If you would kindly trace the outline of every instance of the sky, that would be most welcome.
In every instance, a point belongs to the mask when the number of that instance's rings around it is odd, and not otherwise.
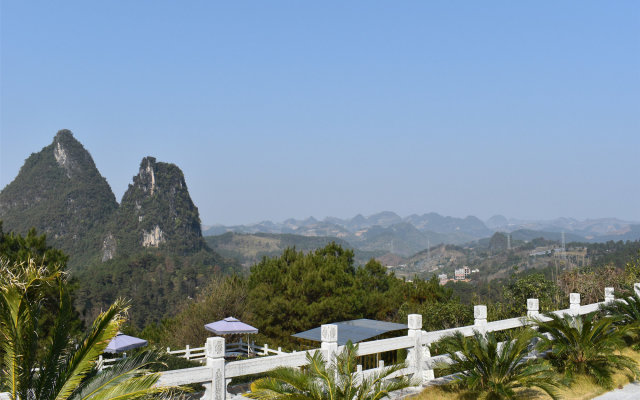
[[[27,157],[51,143],[57,130],[69,128],[89,152],[119,201],[145,155],[180,166],[204,224],[238,224],[291,218],[367,215],[388,209],[403,216],[433,212],[460,217],[474,215],[484,219],[496,214],[525,219],[616,217],[640,222],[640,2],[636,1],[470,1],[236,1],[230,2],[196,1],[25,2],[0,0],[0,189],[12,181]]]

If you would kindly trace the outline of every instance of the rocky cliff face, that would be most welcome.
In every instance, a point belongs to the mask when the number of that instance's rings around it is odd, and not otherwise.
[[[74,267],[87,262],[100,251],[101,243],[100,238],[104,236],[104,227],[113,216],[118,206],[113,193],[104,177],[99,173],[91,156],[68,130],[61,130],[56,135],[52,143],[28,158],[15,179],[0,192],[0,217],[6,230],[11,230],[23,234],[33,227],[47,235],[48,242],[54,246],[62,249],[68,254],[74,254],[69,264]]]
[[[201,231],[198,211],[190,197],[182,171],[174,164],[158,162],[152,157],[145,157],[141,162],[138,174],[134,177],[123,197],[120,206],[104,239],[104,244],[110,241],[111,245],[103,247],[102,259],[107,260],[119,253],[129,253],[137,249],[153,247],[157,248],[164,247],[184,253],[200,249],[204,244]],[[115,237],[115,245],[109,239]]]

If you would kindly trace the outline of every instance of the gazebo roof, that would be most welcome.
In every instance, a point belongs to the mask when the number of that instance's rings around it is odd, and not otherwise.
[[[120,333],[118,333],[109,343],[104,352],[111,353],[118,353],[123,352],[134,349],[140,347],[146,346],[148,343],[146,340],[131,336]]]
[[[338,326],[338,338],[337,343],[344,346],[349,340],[353,343],[357,343],[365,340],[388,332],[405,329],[409,329],[407,325],[382,321],[367,319],[359,319],[354,320],[332,323]],[[297,333],[291,336],[314,341],[321,341],[321,327],[317,327],[303,332]]]
[[[258,329],[252,326],[242,322],[237,319],[233,317],[227,317],[225,319],[204,325],[205,329],[218,335],[237,334],[253,334],[258,333]]]

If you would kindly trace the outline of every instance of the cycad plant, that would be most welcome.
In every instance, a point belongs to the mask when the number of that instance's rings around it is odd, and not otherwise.
[[[438,343],[439,349],[450,354],[451,363],[441,363],[439,366],[445,374],[456,374],[454,385],[466,391],[475,398],[496,399],[510,399],[517,398],[521,389],[528,388],[539,388],[556,400],[557,390],[561,385],[551,366],[543,360],[536,358],[528,358],[531,343],[535,335],[529,328],[516,333],[512,339],[504,342],[498,342],[495,334],[491,332],[485,334],[475,331],[473,336],[467,338],[459,332],[441,339]]]
[[[633,358],[621,355],[618,351],[625,345],[623,338],[624,331],[614,325],[615,319],[610,317],[597,318],[595,314],[581,316],[548,314],[549,321],[536,320],[540,332],[539,337],[538,349],[543,352],[547,352],[546,356],[556,368],[570,380],[577,374],[585,375],[593,379],[597,384],[607,388],[611,387],[613,383],[612,376],[616,371],[623,370],[635,378],[640,372]]]
[[[407,377],[389,379],[390,375],[404,368],[405,364],[397,364],[386,368],[367,377],[362,376],[356,373],[357,363],[357,346],[349,342],[337,356],[335,361],[328,366],[321,352],[317,352],[312,355],[307,354],[308,365],[301,370],[293,368],[279,367],[269,372],[267,377],[256,381],[251,384],[251,392],[244,396],[260,400],[297,399],[322,400],[326,399],[337,400],[378,400],[388,396],[390,392],[403,389],[411,385],[411,380]]]
[[[614,318],[616,325],[625,327],[625,331],[637,346],[640,341],[640,297],[635,291],[633,295],[601,305],[600,310]]]
[[[5,261],[0,261],[0,391],[7,391],[12,399],[30,400],[63,399],[132,399],[150,395],[167,395],[167,389],[153,387],[159,376],[155,374],[148,374],[146,368],[151,361],[152,355],[144,354],[123,361],[104,371],[95,371],[96,361],[120,327],[125,318],[127,307],[122,301],[117,301],[106,311],[100,314],[89,331],[77,343],[69,335],[69,326],[72,320],[72,307],[64,273],[57,271],[52,272],[43,267],[39,267],[32,261],[18,265],[11,265]],[[44,356],[38,356],[39,342],[45,288],[52,285],[59,289],[60,300],[51,342],[47,344]]]

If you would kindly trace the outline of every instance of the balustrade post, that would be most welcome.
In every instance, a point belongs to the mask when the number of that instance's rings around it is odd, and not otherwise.
[[[269,344],[265,343],[263,349],[263,355],[267,356],[268,354],[268,345]]]
[[[604,292],[604,298],[605,303],[610,303],[614,301],[615,300],[614,289],[613,287],[605,287]]]
[[[535,298],[531,298],[527,299],[527,317],[532,318],[536,318],[539,314],[539,299]]]
[[[576,315],[580,314],[579,313],[580,307],[580,294],[578,293],[570,293],[570,310],[571,314]]]
[[[428,347],[424,346],[422,339],[422,314],[410,314],[408,317],[408,336],[414,338],[414,346],[410,348],[407,357],[408,367],[413,370],[413,380],[422,384],[426,383],[429,380],[434,379],[434,375],[433,370],[429,370],[425,369],[425,348],[428,353]]]
[[[338,338],[338,326],[333,324],[327,324],[325,325],[321,325],[321,341],[322,339],[321,348],[323,350],[328,350],[326,362],[328,367],[335,363],[338,346],[337,342]]]
[[[486,333],[487,319],[487,305],[475,305],[474,308],[474,326],[477,327],[477,330],[484,334]]]
[[[426,368],[423,372],[423,376],[422,380],[423,384],[427,383],[432,380],[435,379],[435,375],[434,371],[431,366],[426,366]],[[428,344],[424,346],[423,355],[425,361],[428,360],[430,361],[431,357],[430,348],[430,344]]]
[[[188,360],[190,360],[190,345],[186,345],[185,354],[185,358]]]
[[[206,366],[211,368],[211,382],[203,384],[205,387],[205,393],[202,399],[205,400],[225,400],[226,396],[225,364],[224,356],[225,354],[225,339],[218,337],[208,337],[205,346],[206,360]]]

